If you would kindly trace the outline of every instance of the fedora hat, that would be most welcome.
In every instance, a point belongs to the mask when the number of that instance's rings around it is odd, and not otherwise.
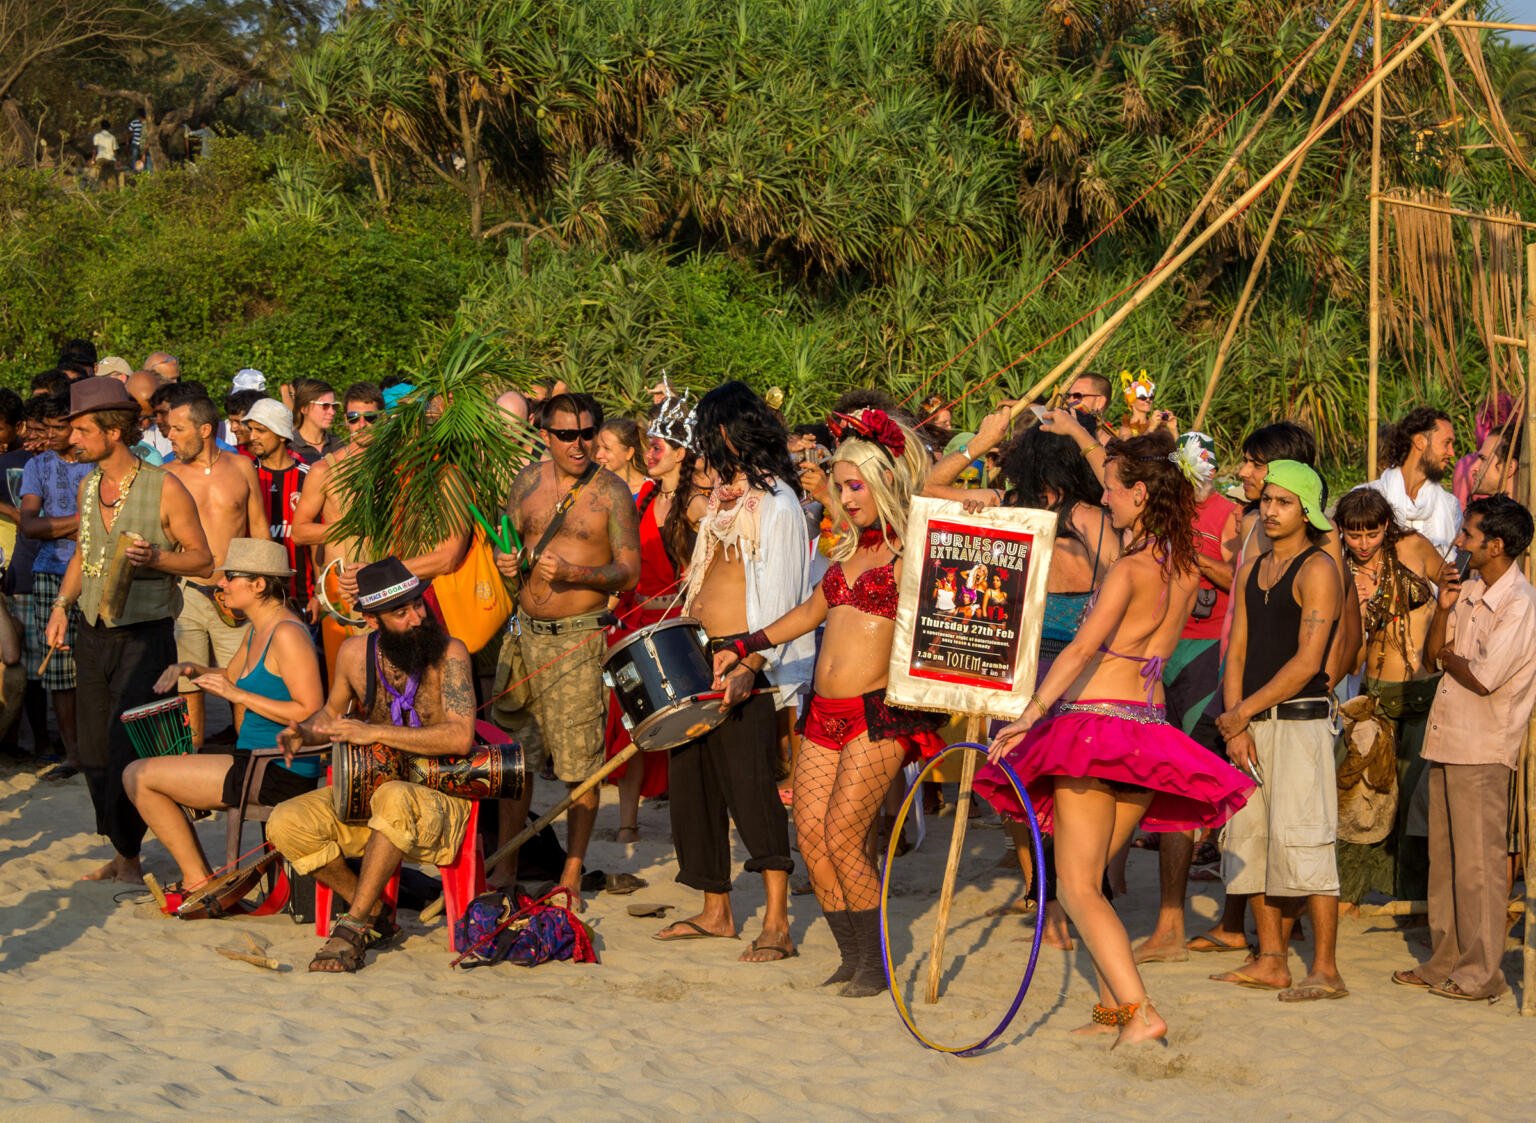
[[[111,376],[93,376],[75,381],[70,388],[70,419],[88,413],[109,410],[132,410],[136,415],[139,411],[139,404],[128,392],[123,382]]]
[[[354,606],[364,614],[377,615],[394,610],[419,599],[424,595],[425,586],[398,558],[388,557],[380,561],[363,566],[357,573],[358,594]]]
[[[220,571],[226,574],[240,574],[279,577],[290,577],[294,571],[290,565],[286,549],[281,543],[269,540],[250,538],[234,538],[230,542],[226,557]]]

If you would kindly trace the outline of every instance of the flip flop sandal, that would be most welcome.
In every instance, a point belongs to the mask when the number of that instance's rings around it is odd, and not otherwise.
[[[1391,981],[1398,985],[1426,989],[1431,989],[1430,985],[1418,975],[1415,970],[1406,969],[1395,971],[1391,974]]]
[[[674,923],[671,927],[688,929],[690,931],[680,932],[671,935],[653,934],[652,939],[661,942],[673,942],[691,940],[716,938],[731,939],[739,939],[737,935],[733,934],[728,936],[708,931],[694,921],[688,920],[682,920]]]
[[[629,915],[636,918],[659,917],[664,917],[666,913],[675,907],[669,904],[653,903],[638,903],[629,905],[627,910]]]
[[[630,873],[618,873],[607,876],[604,885],[604,891],[613,895],[628,895],[648,886],[648,881]]]
[[[1283,989],[1277,997],[1279,1001],[1286,1003],[1296,1003],[1347,998],[1349,989],[1325,984],[1307,984]]]
[[[1233,952],[1246,952],[1250,950],[1247,944],[1230,945],[1213,939],[1207,935],[1202,934],[1195,937],[1186,944],[1187,950],[1193,953],[1210,954]],[[1206,946],[1196,946],[1202,943]]]
[[[67,764],[60,763],[54,765],[39,775],[39,780],[53,782],[65,781],[79,774],[79,769]]]
[[[771,953],[771,959],[741,959],[742,962],[753,963],[770,963],[779,962],[799,956],[798,948],[790,946],[760,943],[761,937],[751,943],[748,954],[753,953]]]
[[[1234,970],[1222,976],[1211,976],[1212,981],[1222,982],[1250,989],[1280,992],[1292,989],[1287,985],[1269,983],[1248,974],[1240,970]]]
[[[1464,1001],[1483,1001],[1491,1004],[1497,1001],[1498,995],[1491,996],[1475,995],[1464,991],[1454,981],[1448,980],[1439,987],[1429,987],[1428,992],[1436,996]]]

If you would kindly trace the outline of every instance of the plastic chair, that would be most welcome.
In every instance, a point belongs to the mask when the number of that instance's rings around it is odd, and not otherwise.
[[[437,867],[442,884],[449,942],[454,951],[460,951],[455,934],[456,923],[473,899],[487,890],[483,845],[478,832],[479,801],[472,801],[461,846],[452,863]],[[333,892],[317,881],[315,894],[316,934],[322,938],[329,937],[332,913]],[[397,870],[384,889],[383,902],[386,908],[394,908],[398,901],[400,876]]]

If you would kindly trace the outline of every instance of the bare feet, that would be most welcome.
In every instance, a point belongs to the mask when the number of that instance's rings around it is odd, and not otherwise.
[[[765,926],[761,933],[739,957],[740,962],[759,963],[770,963],[796,957],[798,953],[787,928],[771,929]]]
[[[1070,951],[1076,949],[1068,927],[1065,913],[1059,901],[1047,901],[1045,923],[1046,925],[1043,938],[1046,945],[1061,950]]]
[[[1143,998],[1128,1022],[1120,1028],[1118,1036],[1112,1048],[1126,1045],[1153,1042],[1166,1043],[1167,1026],[1153,1006],[1150,998]]]
[[[115,857],[95,871],[82,876],[80,880],[85,881],[105,881],[114,879],[117,872],[117,858]]]
[[[143,884],[143,876],[139,859],[130,859],[116,854],[111,860],[95,871],[82,877],[81,881],[103,881],[112,880],[133,884]]]
[[[632,845],[640,842],[640,833],[637,827],[620,827],[616,836],[617,843],[624,845]]]
[[[1360,907],[1358,903],[1350,902],[1340,899],[1338,903],[1338,917],[1356,917],[1360,915]]]
[[[1137,964],[1167,962],[1183,962],[1189,958],[1189,951],[1185,944],[1185,937],[1183,931],[1167,931],[1155,930],[1147,939],[1133,949],[1133,962]]]

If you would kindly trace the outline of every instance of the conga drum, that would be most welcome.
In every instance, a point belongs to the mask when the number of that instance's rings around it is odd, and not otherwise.
[[[520,798],[524,792],[525,776],[523,752],[520,744],[476,745],[464,756],[430,757],[404,753],[381,744],[356,744],[337,742],[332,744],[331,765],[333,807],[342,822],[364,822],[369,818],[372,795],[384,783],[397,780],[414,783],[454,796],[471,800]]]
[[[611,648],[604,659],[603,681],[614,691],[624,715],[622,720],[632,739],[644,751],[665,751],[703,736],[721,724],[727,715],[719,711],[720,693],[712,690],[714,678],[707,636],[697,619],[677,616],[641,629]]]
[[[143,758],[184,755],[194,753],[193,736],[189,721],[187,703],[185,697],[177,696],[149,703],[123,711],[121,720],[136,755]],[[185,813],[194,821],[208,817],[212,813],[205,809],[184,808]]]

